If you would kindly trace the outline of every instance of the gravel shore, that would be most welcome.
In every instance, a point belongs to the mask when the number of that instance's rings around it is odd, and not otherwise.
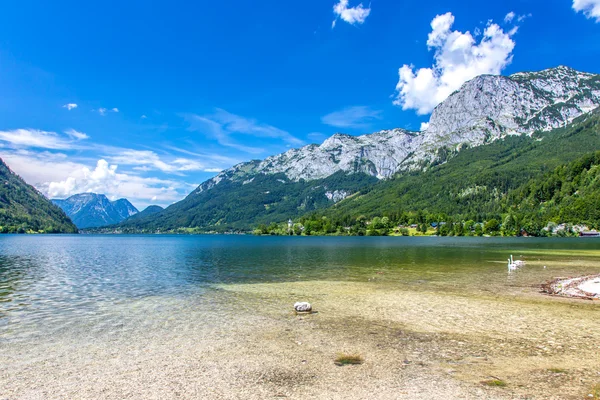
[[[82,325],[59,333],[20,340],[1,340],[0,345],[0,399],[168,399],[172,398],[251,399],[283,398],[304,399],[582,399],[600,379],[600,324],[597,307],[543,296],[530,289],[519,295],[479,295],[420,290],[405,290],[368,283],[313,282],[235,285],[222,286],[210,294],[197,297],[143,299],[114,310],[115,315],[106,324]],[[338,367],[333,363],[337,353],[359,353],[366,361],[361,365]],[[294,315],[292,307],[295,300],[309,300],[317,312],[309,315]]]

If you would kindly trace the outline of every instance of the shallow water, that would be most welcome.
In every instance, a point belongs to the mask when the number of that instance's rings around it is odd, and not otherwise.
[[[285,395],[291,398],[348,398],[332,389],[345,386],[357,398],[396,398],[401,391],[407,399],[488,398],[579,398],[600,376],[597,354],[600,342],[597,303],[551,298],[539,294],[539,283],[557,277],[600,273],[600,242],[593,239],[554,239],[365,237],[137,236],[0,236],[0,398],[267,398]],[[331,361],[338,351],[358,351],[368,356],[366,365],[353,370],[338,370]],[[292,314],[291,307],[295,300],[310,300],[319,312],[305,319]],[[503,391],[483,389],[479,381],[500,375],[511,384]],[[509,274],[506,260],[511,254],[528,262],[525,268]],[[570,372],[564,376],[548,375],[547,369],[559,367]],[[299,371],[309,379],[298,384]]]
[[[57,333],[67,334],[70,329],[101,330],[119,323],[129,309],[141,308],[150,314],[175,301],[185,300],[189,304],[216,301],[215,285],[274,282],[317,281],[370,281],[387,286],[409,287],[413,290],[483,292],[499,293],[540,283],[544,280],[563,275],[597,273],[600,265],[600,241],[592,239],[424,238],[268,237],[232,236],[108,236],[75,235],[71,236],[0,236],[0,340],[7,341]],[[527,268],[512,274],[507,273],[506,260],[510,254],[528,261]],[[206,312],[219,312],[216,307]]]

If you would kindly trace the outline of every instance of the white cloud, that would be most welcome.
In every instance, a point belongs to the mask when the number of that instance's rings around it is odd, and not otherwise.
[[[56,133],[34,129],[15,129],[17,130],[5,131],[0,131],[0,140],[16,148],[36,148],[60,150],[75,149],[79,148],[79,146],[75,145],[71,135],[68,132],[69,137],[67,138]]]
[[[143,119],[147,119],[147,116],[145,115],[143,115],[139,118]]]
[[[583,12],[586,16],[586,17],[591,19],[594,18],[596,19],[596,22],[600,22],[600,0],[573,0],[573,9],[578,12]]]
[[[344,128],[367,129],[374,120],[377,120],[382,118],[380,110],[374,110],[366,106],[356,106],[352,107],[348,107],[339,111],[333,112],[322,117],[322,121],[324,124],[340,128]]]
[[[82,132],[77,131],[73,129],[69,129],[64,132],[68,135],[68,136],[78,140],[82,140],[87,139],[90,137],[88,135]]]
[[[504,20],[505,23],[509,23],[513,21],[516,16],[515,12],[510,11],[505,17]]]
[[[110,112],[119,113],[119,109],[115,107],[115,108],[108,109],[103,107],[101,107],[96,110],[97,109],[92,109],[93,112],[96,111],[102,116],[106,116],[108,112]]]
[[[235,158],[229,157],[214,153],[210,153],[202,152],[192,151],[188,149],[184,149],[175,146],[165,145],[164,148],[205,160],[210,163],[215,163],[229,166],[239,164],[242,160]],[[214,172],[211,170],[218,169],[220,170],[225,169],[221,166],[217,168],[209,168],[205,170],[208,172]]]
[[[517,21],[520,23],[527,19],[528,18],[532,17],[533,14],[532,13],[528,13],[530,14],[520,15],[518,16]]]
[[[50,198],[65,198],[75,194],[88,192],[101,193],[112,199],[124,197],[128,199],[139,206],[148,205],[147,199],[166,205],[183,198],[196,184],[190,185],[180,182],[155,178],[146,178],[130,174],[117,172],[118,165],[110,165],[105,159],[100,159],[93,170],[82,164],[69,172],[68,176],[62,180],[46,182],[37,186],[40,190]]]
[[[239,143],[230,137],[231,133],[226,130],[221,123],[214,121],[209,118],[196,115],[189,115],[185,117],[190,125],[189,129],[191,130],[198,131],[216,140],[220,144],[224,146],[234,148],[240,151],[253,154],[259,154],[265,151],[261,148],[247,146]]]
[[[420,126],[420,130],[421,132],[426,131],[429,127],[430,124],[427,122],[422,122]]]
[[[49,198],[65,198],[77,193],[92,192],[104,194],[112,199],[125,197],[140,209],[149,204],[149,199],[162,205],[168,205],[185,197],[198,184],[151,177],[144,177],[130,173],[119,173],[116,165],[110,165],[104,160],[98,160],[95,167],[88,167],[88,161],[73,162],[67,155],[58,153],[20,151],[2,155],[8,165],[28,182],[34,185]]]
[[[505,67],[512,62],[512,52],[515,46],[512,36],[516,33],[516,27],[506,34],[498,25],[489,21],[479,42],[468,32],[453,31],[454,17],[451,13],[442,15],[435,16],[431,24],[432,30],[428,38],[427,44],[429,48],[434,50],[434,65],[430,68],[421,68],[415,71],[413,65],[405,65],[399,69],[399,81],[396,87],[396,98],[393,103],[400,106],[405,110],[414,109],[421,115],[429,113],[452,93],[457,90],[467,81],[479,75],[486,74],[500,74]]]
[[[215,154],[197,154],[189,152],[192,157],[176,156],[166,153],[159,156],[156,152],[148,150],[136,150],[91,143],[84,146],[77,144],[80,140],[89,139],[85,133],[70,129],[61,134],[31,129],[19,129],[12,131],[0,131],[0,156],[12,169],[50,198],[67,197],[77,193],[88,192],[102,193],[111,199],[125,197],[138,207],[148,206],[151,202],[166,206],[183,198],[198,185],[194,182],[190,182],[185,178],[172,179],[168,178],[163,179],[152,176],[152,171],[184,177],[188,172],[199,171],[213,173],[218,172],[235,163],[231,159]],[[117,165],[128,170],[117,169]],[[99,152],[109,155],[99,156]]]
[[[339,0],[339,2],[334,5],[333,10],[334,14],[336,17],[332,23],[332,28],[334,28],[336,24],[337,19],[341,19],[346,22],[352,25],[359,24],[363,24],[371,12],[371,8],[364,8],[362,2],[357,6],[353,7],[349,7],[349,0]]]
[[[51,198],[61,198],[68,197],[74,194],[88,192],[100,193],[104,194],[109,193],[114,193],[117,185],[116,179],[116,173],[117,165],[110,166],[105,160],[99,160],[94,171],[84,166],[79,170],[73,171],[73,175],[63,181],[57,182],[50,182],[46,183],[46,193]]]
[[[205,171],[206,167],[198,161],[182,158],[177,158],[169,162],[163,161],[155,152],[148,150],[139,150],[125,149],[116,155],[106,157],[110,162],[125,165],[136,166],[135,170],[144,171],[157,170],[169,173],[174,173],[188,171]]]
[[[64,105],[61,107],[66,108],[70,111],[78,107],[78,105],[74,103],[69,103]]]
[[[2,153],[2,157],[7,164],[27,182],[36,186],[44,182],[62,179],[76,169],[81,168],[82,165],[71,160],[66,154],[60,153],[52,153],[47,151],[39,152],[34,152],[27,150],[18,150]]]
[[[294,145],[300,145],[304,143],[301,140],[293,136],[288,132],[267,124],[261,123],[255,120],[230,113],[222,109],[217,109],[214,114],[202,116],[194,114],[184,114],[183,117],[190,125],[189,130],[198,131],[213,138],[221,145],[234,148],[247,153],[258,154],[263,152],[263,149],[244,145],[237,142],[233,137],[236,135],[246,135],[260,138],[279,139],[286,143]]]

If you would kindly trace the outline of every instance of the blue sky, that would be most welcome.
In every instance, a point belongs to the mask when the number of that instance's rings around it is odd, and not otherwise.
[[[175,2],[130,1],[126,2],[24,1],[3,4],[0,14],[0,156],[18,173],[50,197],[64,197],[84,190],[105,193],[111,198],[127,197],[140,209],[150,204],[168,205],[189,193],[196,185],[237,162],[264,157],[309,143],[320,142],[335,132],[358,134],[397,127],[415,130],[425,128],[432,108],[468,79],[480,73],[512,73],[525,70],[538,70],[564,64],[583,71],[600,73],[600,0],[444,1],[412,2],[373,0],[369,3],[350,0],[310,0],[297,2],[265,1]]]

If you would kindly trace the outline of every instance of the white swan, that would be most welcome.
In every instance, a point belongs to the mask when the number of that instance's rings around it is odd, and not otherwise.
[[[513,271],[525,266],[526,262],[522,260],[520,260],[514,261],[512,254],[508,260],[508,269],[509,271]]]

